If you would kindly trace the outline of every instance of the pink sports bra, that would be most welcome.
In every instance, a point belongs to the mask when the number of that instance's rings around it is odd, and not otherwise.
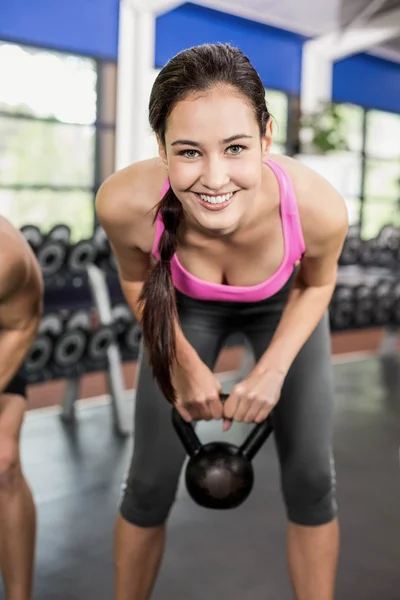
[[[235,286],[213,283],[197,278],[184,268],[175,253],[171,262],[171,269],[174,287],[183,294],[196,299],[217,301],[256,302],[269,298],[279,291],[289,279],[293,272],[296,262],[300,260],[305,251],[305,247],[294,188],[288,173],[276,162],[270,159],[265,163],[272,169],[278,181],[280,190],[280,204],[284,241],[284,256],[282,262],[276,272],[266,280],[257,285],[249,286]],[[158,245],[164,226],[160,214],[156,223],[156,233],[152,251],[155,258],[159,259]],[[162,198],[169,187],[169,180],[165,181],[162,192]]]

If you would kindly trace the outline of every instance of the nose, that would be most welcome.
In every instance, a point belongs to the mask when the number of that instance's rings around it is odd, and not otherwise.
[[[200,181],[202,185],[210,191],[217,192],[229,183],[230,177],[227,168],[226,161],[213,157],[203,163],[203,169]]]

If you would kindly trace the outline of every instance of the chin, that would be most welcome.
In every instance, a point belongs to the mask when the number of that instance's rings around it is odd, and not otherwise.
[[[216,213],[209,216],[204,216],[198,219],[199,224],[205,229],[210,232],[228,234],[234,231],[239,228],[241,219],[237,215],[233,216],[225,214],[220,214]]]

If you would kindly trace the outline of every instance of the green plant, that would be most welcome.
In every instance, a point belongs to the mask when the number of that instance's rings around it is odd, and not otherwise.
[[[346,139],[346,133],[345,122],[338,106],[331,103],[325,103],[321,105],[320,109],[312,113],[302,116],[301,123],[300,136],[303,152],[319,154],[325,154],[329,152],[348,150],[348,145]]]

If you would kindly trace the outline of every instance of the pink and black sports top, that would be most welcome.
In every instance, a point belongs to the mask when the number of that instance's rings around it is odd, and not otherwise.
[[[275,161],[269,159],[266,164],[272,169],[279,183],[280,195],[280,209],[284,240],[284,257],[279,267],[271,277],[257,285],[247,286],[236,286],[212,283],[198,278],[193,275],[184,268],[175,253],[171,261],[171,270],[174,287],[183,294],[196,299],[239,302],[255,302],[263,300],[274,295],[286,284],[293,272],[296,262],[300,260],[305,251],[305,247],[294,188],[291,180],[285,169]],[[158,244],[164,228],[160,213],[156,223],[156,233],[152,251],[155,258],[159,259]],[[162,197],[170,187],[168,179],[163,186]]]

